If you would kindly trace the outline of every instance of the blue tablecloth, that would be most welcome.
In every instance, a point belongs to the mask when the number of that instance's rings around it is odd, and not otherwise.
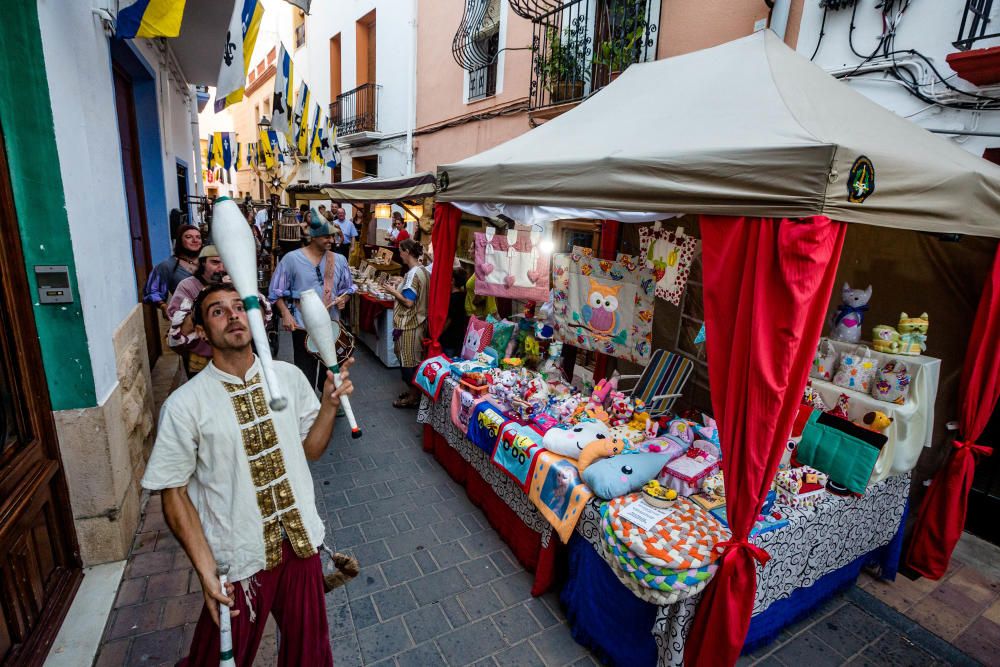
[[[773,556],[766,566],[758,566],[758,586],[754,613],[744,648],[747,653],[772,641],[783,628],[806,616],[825,601],[853,584],[863,566],[874,563],[885,578],[895,578],[902,544],[902,529],[909,487],[909,476],[890,478],[873,486],[863,498],[829,498],[815,512],[789,511],[789,527],[760,536],[754,541]],[[589,505],[569,545],[569,572],[562,596],[574,638],[610,664],[633,667],[683,665],[684,642],[700,596],[662,607],[640,599],[630,586],[620,580],[606,560],[606,553],[594,530],[599,530],[599,510],[596,502]]]

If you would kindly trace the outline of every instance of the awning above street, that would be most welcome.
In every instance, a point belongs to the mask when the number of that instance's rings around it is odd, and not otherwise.
[[[536,205],[627,211],[797,217],[824,215],[841,221],[936,232],[1000,237],[1000,168],[894,114],[833,77],[785,45],[771,30],[705,50],[629,67],[617,80],[567,113],[501,145],[457,163],[439,167],[438,201]]]
[[[350,203],[374,202],[379,203],[395,203],[404,201],[424,199],[435,195],[435,178],[433,174],[423,172],[407,176],[394,178],[366,178],[343,182],[322,184],[297,184],[289,185],[286,190],[295,200],[314,200],[319,199]]]

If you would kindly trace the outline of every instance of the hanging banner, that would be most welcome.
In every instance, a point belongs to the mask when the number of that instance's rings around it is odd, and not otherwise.
[[[310,92],[307,84],[303,81],[299,88],[293,117],[292,138],[301,156],[306,156],[308,149],[308,114],[310,99]]]
[[[120,0],[115,23],[115,37],[119,39],[148,38],[162,37],[173,38],[179,36],[186,0]]]
[[[272,169],[275,165],[275,161],[274,148],[270,136],[274,132],[261,129],[259,133],[260,140],[258,144],[261,162],[266,169]]]
[[[292,115],[292,87],[294,64],[284,46],[281,43],[277,60],[275,84],[272,103],[271,127],[275,130],[289,136],[291,130],[290,120]]]
[[[217,83],[215,111],[219,112],[231,105],[243,99],[247,74],[264,10],[261,0],[236,0],[233,12],[222,50],[223,54]]]
[[[337,164],[336,151],[336,128],[328,117],[326,121],[326,128],[321,139],[321,152],[323,163],[328,167],[332,169],[336,168]]]
[[[324,121],[321,117],[321,108],[318,102],[315,106],[314,119],[314,124],[312,130],[310,142],[310,159],[318,164],[322,164],[322,159],[320,153],[321,144],[320,135]]]

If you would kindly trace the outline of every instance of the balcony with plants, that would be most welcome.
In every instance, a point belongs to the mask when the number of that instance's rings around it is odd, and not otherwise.
[[[529,108],[536,110],[579,102],[606,86],[631,64],[655,59],[659,3],[652,0],[573,0],[534,18],[532,73],[529,95]]]

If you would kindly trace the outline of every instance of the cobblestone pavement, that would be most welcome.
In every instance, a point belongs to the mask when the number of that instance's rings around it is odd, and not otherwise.
[[[533,599],[530,594],[532,576],[521,567],[465,493],[420,446],[421,432],[413,411],[394,410],[389,403],[401,389],[398,372],[385,369],[365,350],[358,350],[354,376],[357,390],[352,402],[365,436],[351,441],[345,420],[339,423],[328,453],[312,466],[320,513],[325,518],[331,547],[357,556],[363,567],[358,578],[326,597],[336,667],[467,665],[594,665],[596,660],[572,639],[555,593]],[[164,522],[157,495],[149,500],[107,627],[96,665],[171,665],[186,653],[202,601],[198,579]],[[787,665],[796,667],[845,664],[900,665],[975,664],[970,658],[857,587],[825,605],[819,613],[784,632],[776,643],[740,660],[740,664]],[[277,640],[273,629],[266,635],[256,664],[274,665]]]

